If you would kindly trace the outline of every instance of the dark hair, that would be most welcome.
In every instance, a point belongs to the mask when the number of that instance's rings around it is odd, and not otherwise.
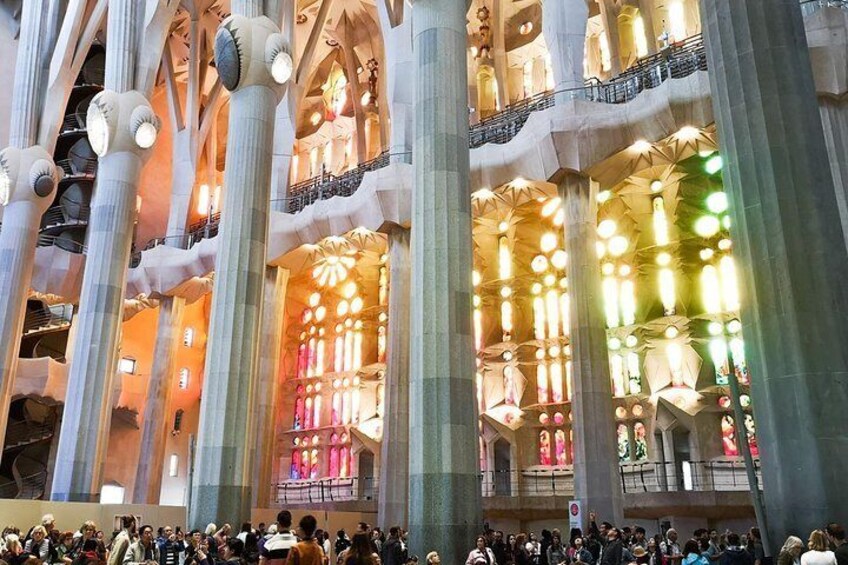
[[[355,565],[363,565],[372,563],[370,559],[373,552],[370,540],[367,534],[363,533],[357,533],[352,538],[352,542],[350,547],[348,550],[346,563],[351,563]]]
[[[761,533],[759,528],[755,527],[754,527],[752,528],[751,528],[750,532],[755,539],[760,540],[761,538]]]
[[[192,537],[196,534],[202,533],[198,529],[194,529],[189,532],[189,536]]]
[[[607,529],[613,529],[613,525],[610,523],[606,521],[604,521],[600,524],[603,526]]]
[[[370,529],[369,525],[365,522],[359,522],[357,525],[358,528],[364,531],[368,531]]]
[[[646,535],[646,529],[640,526],[636,526],[634,530],[634,533],[639,534]]]
[[[252,530],[252,526],[250,522],[243,522],[241,526],[241,532],[249,533]]]
[[[684,557],[690,554],[700,554],[700,549],[698,541],[693,539],[689,539],[685,544],[683,552]]]
[[[84,552],[97,551],[99,548],[99,541],[95,538],[88,538],[83,544],[83,548],[82,548]]]
[[[292,515],[290,511],[286,510],[281,510],[277,515],[277,522],[279,527],[286,528],[290,529],[292,522]]]
[[[400,528],[397,526],[391,526],[389,532],[390,537],[399,537],[400,535]]]
[[[738,546],[740,542],[740,536],[735,533],[731,533],[727,535],[727,541],[729,545],[734,546]]]
[[[700,538],[703,534],[707,533],[707,530],[703,528],[698,528],[700,529],[696,529],[693,533],[693,538],[695,539]]]
[[[143,534],[145,530],[149,529],[152,534],[153,530],[153,527],[148,524],[144,524],[146,525],[142,525],[138,532],[139,535]]]
[[[236,538],[229,538],[226,544],[227,547],[233,555],[237,557],[241,557],[243,553],[244,549],[244,543],[240,539]]]
[[[317,527],[317,521],[315,517],[311,515],[306,515],[300,520],[299,525],[304,533],[306,538],[312,538],[315,531]]]
[[[837,523],[832,523],[827,526],[826,530],[829,535],[838,540],[845,540],[845,529]]]
[[[135,517],[131,515],[122,515],[121,518],[121,524],[123,529],[128,529],[135,525]]]

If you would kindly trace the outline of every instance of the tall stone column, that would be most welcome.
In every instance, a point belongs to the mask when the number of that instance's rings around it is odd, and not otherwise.
[[[573,391],[572,395],[574,472],[575,495],[586,510],[594,510],[600,519],[617,524],[623,522],[623,498],[615,438],[615,426],[602,294],[601,276],[596,247],[597,212],[589,178],[573,173],[566,173],[558,188],[565,217],[564,224],[566,247],[569,259],[568,276],[570,303],[570,340],[572,355]]]
[[[823,126],[830,165],[834,180],[836,199],[846,244],[848,248],[848,104],[844,101],[833,99],[829,97],[821,97],[819,101],[819,108]]]
[[[848,413],[845,409],[848,387],[848,298],[844,282],[848,277],[848,258],[816,98],[801,9],[796,0],[703,0],[702,9],[711,85],[719,135],[725,160],[724,181],[730,196],[736,253],[741,267],[742,320],[751,375],[763,472],[763,482],[771,540],[819,528],[823,521],[848,522],[848,491],[844,487],[844,469],[848,468],[844,431],[848,426]]]
[[[543,2],[542,31],[550,54],[556,91],[578,88],[584,86],[584,60],[589,11],[587,0],[562,0],[555,2]],[[557,102],[560,103],[575,97],[573,93],[566,92],[557,95]]]
[[[44,62],[50,51],[47,47],[48,19],[44,17],[51,3],[47,0],[33,0],[23,4],[16,70],[12,91],[12,108],[10,130],[10,149],[0,154],[0,206],[4,206],[3,227],[0,231],[0,313],[0,444],[5,436],[11,394],[13,390],[27,297],[29,293],[40,219],[52,200],[57,178],[51,156],[40,147],[35,147],[47,76]],[[36,186],[29,177],[32,172],[45,174],[40,186]],[[30,170],[37,162],[39,168],[35,171]]]
[[[408,521],[409,483],[409,432],[410,310],[410,282],[411,272],[410,249],[410,230],[396,226],[389,233],[389,255],[390,283],[388,324],[387,369],[385,375],[385,404],[383,424],[383,438],[381,446],[381,469],[378,488],[378,523],[387,528],[396,525],[406,528]]]
[[[280,267],[267,267],[264,278],[264,291],[261,330],[261,341],[255,398],[256,428],[254,435],[254,465],[252,481],[253,487],[253,507],[268,508],[271,504],[274,457],[275,451],[278,397],[281,389],[280,374],[281,348],[285,329],[285,304],[290,271]]]
[[[182,297],[165,297],[160,302],[152,371],[148,385],[147,398],[144,411],[141,446],[139,451],[138,470],[132,499],[134,504],[159,504],[165,456],[165,449],[171,417],[170,405],[174,386],[175,357],[181,338],[181,329],[185,303]]]
[[[250,516],[252,468],[252,397],[259,354],[263,288],[265,275],[275,111],[282,94],[281,85],[290,80],[292,64],[284,39],[273,22],[262,14],[262,1],[233,1],[233,15],[222,22],[216,37],[215,60],[223,85],[231,92],[223,203],[202,398],[195,473],[192,488],[189,523],[196,528],[206,524],[242,521]]]
[[[390,158],[392,162],[411,163],[412,159],[413,131],[413,92],[414,86],[412,40],[412,27],[411,16],[404,17],[404,8],[402,3],[396,3],[395,8],[399,13],[390,10],[388,2],[378,2],[377,6],[384,40],[386,97],[390,111],[391,129],[389,136]]]
[[[423,554],[432,548],[439,552],[444,563],[462,563],[482,526],[475,385],[475,358],[472,317],[472,253],[466,62],[466,3],[453,0],[416,0],[413,5],[413,37],[415,78],[415,143],[413,148],[414,190],[412,217],[412,302],[410,390],[410,485],[409,508],[410,545],[414,553]]]
[[[110,35],[106,55],[105,90],[93,99],[88,109],[87,126],[89,139],[99,158],[98,176],[92,203],[88,232],[88,247],[77,318],[77,338],[74,342],[51,499],[59,501],[98,501],[106,448],[108,444],[112,405],[112,381],[115,373],[125,285],[136,214],[138,186],[141,171],[158,134],[159,122],[144,95],[134,90],[139,28],[143,21],[141,6],[136,0],[115,0],[109,5],[108,26]]]

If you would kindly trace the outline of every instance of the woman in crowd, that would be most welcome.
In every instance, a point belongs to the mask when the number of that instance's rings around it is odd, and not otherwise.
[[[702,554],[700,545],[698,541],[693,539],[690,539],[685,543],[683,551],[683,565],[710,565],[709,560],[705,558]]]
[[[569,552],[569,558],[576,563],[582,563],[587,565],[591,565],[594,561],[592,554],[584,545],[582,536],[577,536],[573,538]]]
[[[368,534],[364,533],[357,533],[352,538],[350,547],[347,549],[343,565],[377,565],[376,557],[370,540]]]
[[[801,539],[795,536],[789,536],[783,546],[778,556],[777,565],[800,565],[800,558],[803,547],[803,543]]]
[[[31,529],[31,537],[26,542],[24,546],[24,552],[36,557],[42,561],[48,561],[49,559],[51,547],[49,539],[47,539],[47,534],[46,530],[43,526],[39,525]]]
[[[61,563],[66,565],[70,565],[73,560],[71,555],[74,545],[74,536],[72,531],[66,531],[58,535],[58,541],[55,547],[56,563]]]
[[[476,538],[476,548],[470,552],[466,560],[465,565],[492,565],[496,563],[494,555],[491,549],[487,546],[485,537],[481,535]]]
[[[801,556],[800,561],[800,565],[837,565],[835,554],[828,549],[828,542],[824,533],[820,530],[815,530],[810,535],[808,543],[808,551]]]
[[[516,538],[516,549],[513,558],[515,565],[533,565],[530,554],[527,549],[527,539],[526,534],[520,533]]]
[[[559,533],[552,533],[551,544],[547,550],[547,561],[549,565],[564,565],[568,563],[569,559],[566,548],[563,546],[561,536]]]

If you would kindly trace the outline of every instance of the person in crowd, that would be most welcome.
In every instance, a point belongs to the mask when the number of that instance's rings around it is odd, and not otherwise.
[[[669,565],[680,565],[683,559],[682,551],[678,542],[679,536],[678,532],[672,528],[666,532],[666,539],[661,544],[660,548],[662,553]]]
[[[277,514],[276,530],[276,534],[266,541],[260,553],[260,565],[285,565],[290,551],[297,543],[297,539],[291,531],[292,521],[292,514],[287,510],[283,510]]]
[[[243,556],[245,562],[249,565],[257,565],[259,561],[259,544],[258,546],[259,539],[257,534],[253,532],[249,532],[245,537]]]
[[[531,563],[538,565],[541,552],[541,544],[537,537],[535,533],[530,532],[526,546],[531,559]]]
[[[149,525],[144,525],[138,530],[139,538],[130,544],[123,557],[122,562],[123,565],[158,565],[160,561],[159,549],[154,539],[153,527]]]
[[[566,548],[563,546],[561,536],[558,531],[552,534],[550,544],[547,548],[545,557],[549,565],[567,565],[569,561]]]
[[[158,545],[160,560],[160,565],[179,565],[179,554],[185,550],[184,544],[178,535],[170,525],[163,528],[163,536]]]
[[[221,563],[227,565],[247,565],[243,557],[244,547],[244,543],[236,537],[228,539],[223,549]]]
[[[513,561],[515,565],[532,565],[532,560],[530,554],[527,549],[527,537],[525,533],[521,533],[516,536],[515,551],[513,557]]]
[[[575,563],[579,563],[587,565],[591,565],[595,562],[592,553],[584,546],[584,542],[582,536],[573,537],[569,551],[569,558]]]
[[[301,541],[291,548],[286,565],[323,565],[323,551],[315,539],[314,535],[317,528],[317,521],[313,515],[306,515],[299,521],[298,536]]]
[[[485,536],[481,535],[476,537],[476,546],[469,554],[464,565],[492,565],[496,562],[495,557],[491,549],[486,544],[486,540]]]
[[[406,562],[406,558],[401,539],[401,529],[397,526],[392,526],[389,531],[389,536],[383,546],[380,558],[383,565],[402,565]]]
[[[836,557],[833,551],[830,551],[825,533],[820,530],[815,530],[809,535],[808,546],[808,551],[801,555],[800,561],[801,565],[837,565]]]
[[[4,561],[10,565],[23,565],[27,562],[31,555],[25,552],[22,544],[18,535],[14,534],[8,534],[6,537],[6,549],[0,557]]]
[[[640,545],[634,545],[631,553],[633,557],[633,563],[636,563],[638,565],[650,565],[651,557],[646,548],[645,548]]]
[[[244,522],[241,526],[240,532],[236,537],[244,543],[246,542],[247,533],[248,534],[252,532],[252,526],[250,522]]]
[[[346,552],[343,565],[376,565],[377,561],[377,555],[373,552],[372,541],[367,533],[356,533],[351,540],[351,545]],[[404,565],[404,561],[401,565]]]
[[[633,536],[630,541],[629,546],[631,553],[638,547],[640,547],[646,550],[648,543],[646,537],[646,530],[640,526],[635,526]]]
[[[225,523],[218,531],[214,532],[213,538],[214,538],[216,544],[218,557],[222,560],[227,541],[229,540],[232,529],[231,524]]]
[[[371,540],[373,545],[376,549],[378,554],[381,554],[382,546],[385,540],[380,528],[373,528],[371,535]]]
[[[136,534],[136,521],[133,515],[124,515],[120,517],[121,526],[121,530],[114,538],[108,560],[108,565],[122,565],[125,555],[134,539]]]
[[[789,536],[783,545],[778,555],[777,565],[800,565],[800,558],[803,548],[803,543],[801,539],[795,536]]]
[[[719,561],[723,550],[719,534],[715,528],[708,531],[708,544],[709,542],[708,556],[711,562]]]
[[[507,558],[507,546],[504,540],[504,535],[503,531],[496,531],[493,535],[493,541],[491,545],[492,552],[495,556],[496,563],[499,565],[506,565],[508,561]]]
[[[734,533],[727,534],[727,541],[728,545],[724,552],[720,561],[720,565],[753,565],[753,561],[752,557],[745,547],[742,548],[740,536]]]
[[[434,551],[427,554],[426,558],[426,565],[441,565],[440,555]]]
[[[330,539],[330,533],[324,529],[323,534],[323,539],[318,541],[321,541],[322,548],[326,557],[329,561],[330,555],[331,557],[332,546]]]
[[[41,561],[49,561],[49,557],[51,552],[51,545],[47,535],[47,531],[44,526],[38,525],[33,528],[31,532],[31,537],[25,543],[23,549],[24,553],[37,557]]]
[[[54,563],[66,565],[70,565],[73,560],[71,555],[74,545],[74,534],[70,531],[66,531],[59,534],[57,543],[55,549],[55,558]]]
[[[606,529],[607,538],[607,542],[604,548],[601,558],[601,565],[618,565],[627,562],[624,558],[624,550],[621,532],[616,527]]]
[[[260,522],[257,527],[256,532],[258,536],[258,537],[263,538],[266,534],[266,530],[267,526],[265,522]]]
[[[337,535],[334,550],[337,558],[341,556],[346,549],[350,547],[351,542],[343,528],[337,532]]]
[[[848,565],[848,543],[846,543],[846,537],[845,530],[840,524],[832,523],[826,527],[826,534],[837,561],[838,565]]]
[[[647,550],[649,558],[648,565],[662,565],[662,555],[660,547],[660,544],[657,539],[658,536],[648,540],[648,545]]]
[[[702,555],[701,546],[700,542],[696,539],[691,539],[685,543],[683,551],[683,565],[709,565],[709,560]]]
[[[96,537],[94,531],[91,536],[83,542],[79,553],[73,561],[73,565],[105,565],[105,560],[102,552],[105,552],[105,549]]]
[[[189,555],[187,555],[185,565],[214,565],[215,561],[213,553],[213,550],[210,550],[210,539],[214,547],[214,541],[211,537],[200,534],[198,538],[197,544],[193,552]]]
[[[754,560],[754,565],[765,565],[765,553],[759,528],[753,527],[749,530],[748,539],[748,550]]]
[[[407,561],[406,565],[417,565],[419,564],[419,560],[418,556],[414,555],[410,555]]]

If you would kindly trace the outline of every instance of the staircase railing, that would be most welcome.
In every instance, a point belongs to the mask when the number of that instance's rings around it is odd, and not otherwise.
[[[4,452],[43,441],[53,436],[54,432],[54,424],[49,418],[43,422],[39,423],[35,423],[27,421],[20,421],[10,422],[7,426],[4,448]]]
[[[73,305],[69,304],[62,304],[48,307],[47,309],[39,311],[31,311],[27,312],[25,317],[23,335],[29,335],[45,331],[50,331],[70,326],[73,314]]]

